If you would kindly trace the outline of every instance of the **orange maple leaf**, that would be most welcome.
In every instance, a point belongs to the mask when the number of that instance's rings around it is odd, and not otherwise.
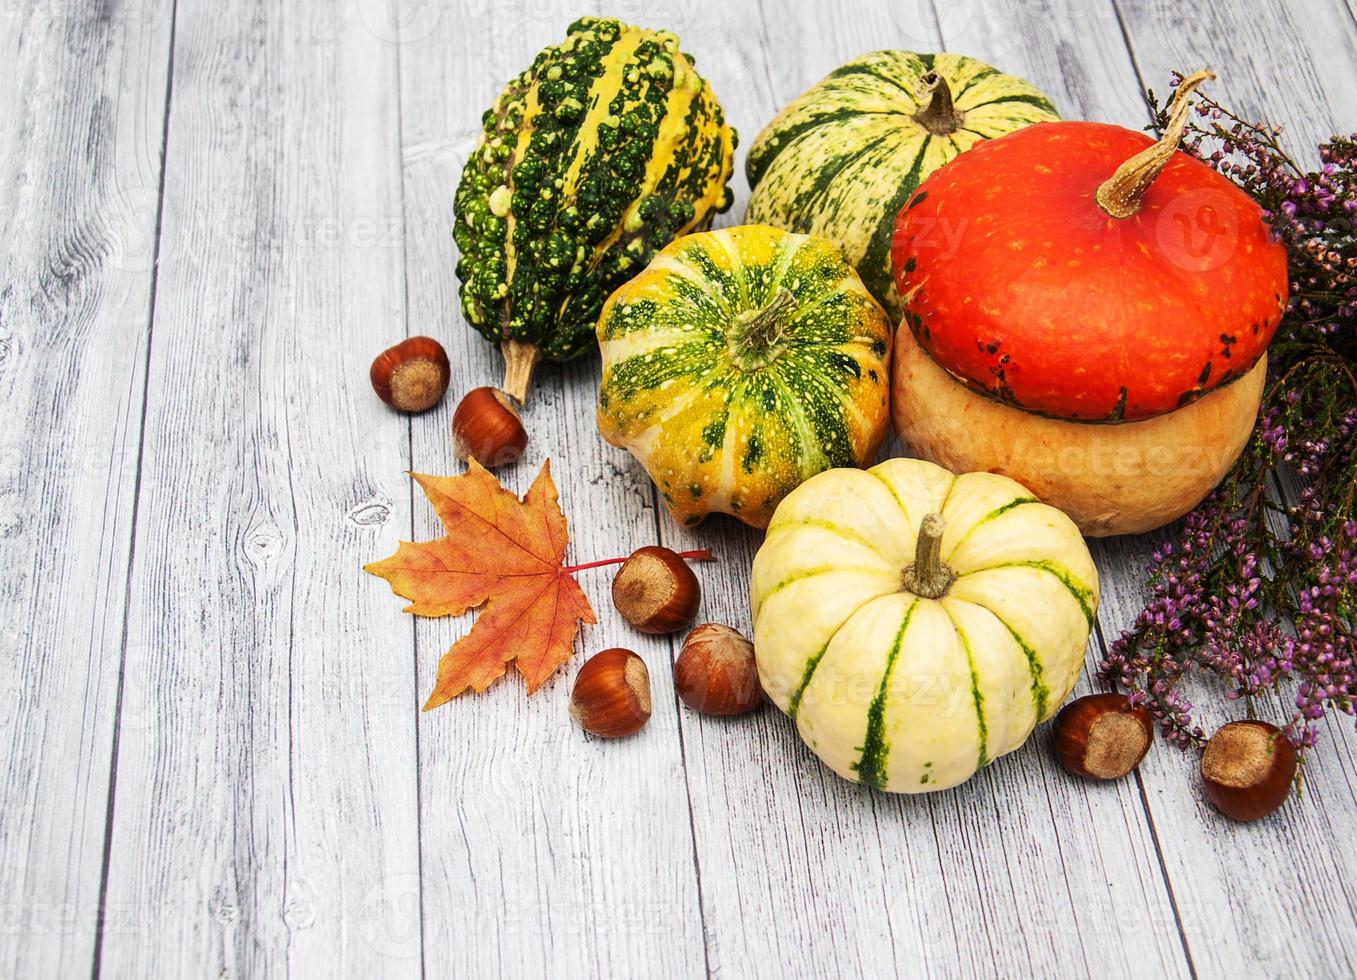
[[[580,624],[597,622],[589,602],[563,564],[568,534],[547,461],[522,500],[502,487],[492,475],[472,459],[466,474],[441,478],[413,473],[449,533],[444,538],[422,543],[401,542],[394,556],[365,566],[365,570],[388,581],[394,593],[412,601],[405,611],[422,616],[459,615],[474,607],[486,604],[469,633],[457,641],[440,659],[436,684],[423,709],[433,709],[471,688],[479,693],[503,674],[512,659],[532,694],[569,656]]]

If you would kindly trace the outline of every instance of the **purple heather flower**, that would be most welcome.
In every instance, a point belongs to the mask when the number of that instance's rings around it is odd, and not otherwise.
[[[1280,146],[1281,129],[1246,122],[1210,99],[1199,97],[1186,148],[1256,198],[1273,235],[1288,248],[1292,295],[1270,355],[1271,382],[1251,442],[1229,476],[1181,524],[1174,541],[1155,550],[1150,568],[1148,600],[1132,627],[1111,645],[1098,673],[1103,683],[1127,690],[1133,702],[1146,705],[1170,742],[1185,747],[1205,740],[1180,685],[1189,672],[1215,676],[1224,683],[1226,698],[1252,700],[1270,690],[1291,690],[1295,712],[1284,730],[1302,750],[1317,743],[1316,723],[1330,710],[1357,716],[1357,396],[1357,139],[1357,135],[1334,138],[1319,147],[1320,170],[1304,173]],[[1285,526],[1273,526],[1270,486],[1279,465],[1300,476],[1303,488]]]

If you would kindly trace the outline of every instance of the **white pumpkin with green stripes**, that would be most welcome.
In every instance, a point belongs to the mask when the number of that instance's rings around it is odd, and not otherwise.
[[[1097,570],[1076,525],[1060,511],[1039,502],[1022,485],[998,474],[972,473],[959,476],[926,461],[894,458],[868,470],[834,469],[815,476],[788,495],[777,508],[754,563],[751,589],[756,654],[762,686],[774,702],[793,719],[802,738],[829,767],[845,778],[891,792],[926,792],[958,785],[986,764],[1021,746],[1038,723],[1052,716],[1076,683],[1098,604]]]
[[[749,152],[745,170],[752,192],[743,220],[826,237],[840,246],[874,296],[897,323],[903,312],[892,276],[890,246],[896,214],[923,179],[980,140],[998,137],[1033,123],[1059,119],[1048,98],[1028,82],[969,57],[951,54],[920,54],[888,50],[865,55],[843,65],[786,106],[758,136]]]

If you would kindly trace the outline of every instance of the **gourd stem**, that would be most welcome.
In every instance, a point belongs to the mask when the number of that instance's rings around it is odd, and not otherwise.
[[[937,136],[947,135],[955,132],[962,127],[964,115],[957,111],[954,105],[952,93],[945,79],[936,70],[929,70],[920,77],[916,100],[921,103],[928,102],[912,117],[931,134]]]
[[[1125,219],[1139,213],[1143,196],[1177,151],[1185,131],[1190,108],[1190,95],[1202,82],[1216,78],[1213,72],[1203,70],[1183,79],[1178,87],[1170,107],[1169,119],[1163,135],[1156,143],[1128,159],[1096,190],[1095,199],[1104,212],[1114,218]]]
[[[737,326],[730,335],[730,353],[734,364],[742,370],[755,370],[768,364],[786,326],[786,317],[798,304],[794,294],[784,287],[780,289],[767,305],[753,314],[742,326]]]
[[[755,314],[748,323],[745,333],[748,343],[757,347],[767,347],[779,340],[784,325],[783,319],[796,305],[796,298],[787,288],[781,288],[769,304]]]
[[[923,517],[917,538],[915,560],[905,570],[903,577],[904,588],[923,598],[938,599],[946,593],[954,577],[952,570],[941,560],[941,541],[946,526],[941,514],[931,513]]]
[[[540,348],[536,345],[514,340],[505,340],[500,344],[505,363],[503,390],[521,404],[525,403],[535,366],[541,358]]]

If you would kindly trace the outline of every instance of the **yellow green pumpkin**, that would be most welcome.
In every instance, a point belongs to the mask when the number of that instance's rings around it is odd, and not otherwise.
[[[604,366],[597,413],[600,432],[608,442],[630,450],[645,467],[677,521],[696,524],[711,512],[726,512],[755,527],[765,527],[780,500],[810,476],[830,468],[867,465],[886,435],[890,322],[837,247],[825,239],[762,226],[741,226],[686,236],[664,248],[643,272],[616,290],[605,304],[596,328]]]

